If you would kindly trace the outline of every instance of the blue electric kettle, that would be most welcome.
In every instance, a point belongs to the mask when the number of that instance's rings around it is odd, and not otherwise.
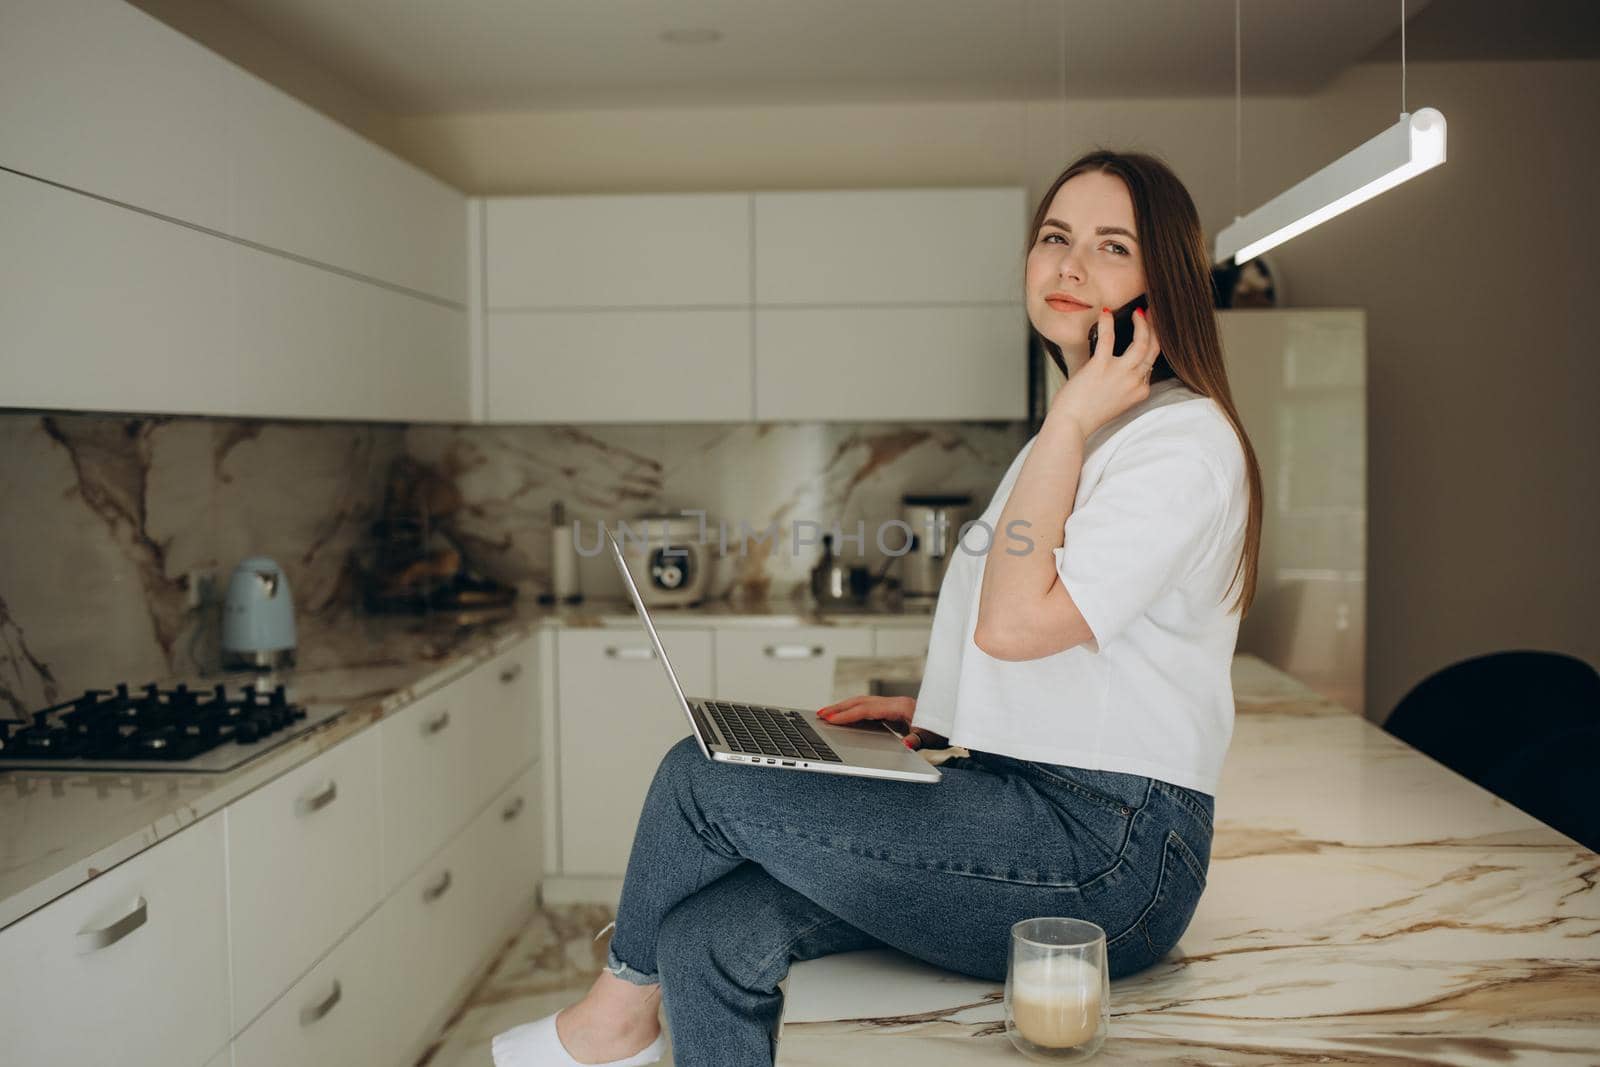
[[[251,557],[242,561],[232,574],[224,602],[221,644],[222,661],[225,669],[246,668],[266,671],[294,665],[296,633],[292,597],[287,579],[277,562],[265,557]]]

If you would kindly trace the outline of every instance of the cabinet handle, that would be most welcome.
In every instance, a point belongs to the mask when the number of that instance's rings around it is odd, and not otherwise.
[[[436,884],[425,888],[422,895],[424,902],[431,902],[439,898],[452,886],[452,873],[447,869]]]
[[[104,927],[80,930],[77,936],[77,943],[80,954],[95,951],[116,943],[146,923],[148,917],[147,902],[143,896],[137,896],[133,906],[127,913]]]
[[[780,659],[799,659],[820,657],[825,654],[825,647],[821,645],[769,645],[764,647],[764,652],[768,657]]]
[[[320,1002],[302,1007],[300,1014],[300,1023],[302,1027],[311,1025],[326,1016],[340,1000],[342,996],[342,988],[340,982],[335,978],[330,993]]]
[[[311,814],[325,807],[337,797],[337,782],[330,779],[322,789],[311,795],[303,796],[297,800],[295,805],[297,813],[302,816]]]
[[[440,715],[426,723],[423,728],[424,735],[433,735],[438,733],[447,727],[450,721],[450,714],[449,710],[444,710]]]
[[[503,821],[510,821],[516,818],[521,812],[525,805],[525,801],[523,797],[519,795],[512,800],[501,813],[501,817]]]
[[[513,663],[500,672],[499,679],[502,684],[510,684],[516,681],[522,674],[524,669],[522,663]]]
[[[633,660],[654,659],[656,654],[653,647],[639,646],[624,648],[619,648],[615,646],[608,646],[605,650],[605,654],[612,658]]]

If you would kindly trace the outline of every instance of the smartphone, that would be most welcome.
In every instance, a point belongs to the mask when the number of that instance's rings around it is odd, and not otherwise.
[[[1146,295],[1142,293],[1113,312],[1114,341],[1113,346],[1113,356],[1121,357],[1131,345],[1134,337],[1133,313],[1137,309],[1148,309]],[[1098,320],[1087,335],[1091,354],[1096,350],[1098,339]]]
[[[1131,345],[1134,337],[1133,315],[1136,309],[1143,309],[1148,312],[1147,295],[1142,293],[1113,312],[1113,356],[1121,357]],[[1152,369],[1151,381],[1155,382],[1176,376],[1165,357],[1159,352]],[[1091,355],[1095,350],[1098,339],[1098,322],[1089,330],[1088,339]]]

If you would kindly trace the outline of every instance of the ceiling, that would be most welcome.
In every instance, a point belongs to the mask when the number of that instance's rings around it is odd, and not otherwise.
[[[273,38],[284,50],[334,76],[390,114],[422,114],[554,108],[897,100],[979,100],[1067,94],[1075,98],[1231,95],[1234,88],[1234,0],[208,0],[204,5],[133,0],[184,31],[184,20],[227,16]],[[1379,47],[1399,28],[1399,0],[1242,0],[1243,77],[1246,94],[1307,94]],[[723,37],[710,45],[675,45],[660,40],[662,30],[715,28]],[[1414,20],[1455,0],[1405,0]]]

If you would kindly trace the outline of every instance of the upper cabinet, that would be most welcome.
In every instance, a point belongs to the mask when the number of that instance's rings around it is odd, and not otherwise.
[[[468,418],[466,212],[463,196],[127,4],[95,0],[10,0],[0,12],[0,165],[17,173],[4,176],[7,293],[0,300],[0,403],[6,406],[271,417],[430,421]]]
[[[230,185],[230,235],[454,304],[464,306],[467,296],[465,196],[243,70],[228,66],[224,80],[228,130],[224,154]]]
[[[127,3],[83,0],[8,0],[0,6],[0,166],[219,231],[228,225],[227,170],[220,156],[228,125],[222,77],[227,63]]]
[[[755,194],[755,302],[761,306],[989,303],[1020,305],[1025,242],[1026,207],[1022,188],[981,188],[973,189],[892,189]]]
[[[472,310],[483,410],[490,422],[1001,419],[1026,417],[1026,323],[1020,291],[1026,205],[1020,187],[735,194],[494,198],[481,203],[484,275]]]
[[[748,194],[663,194],[634,196],[573,196],[497,198],[485,201],[487,310],[743,307],[750,305],[751,205]]]

